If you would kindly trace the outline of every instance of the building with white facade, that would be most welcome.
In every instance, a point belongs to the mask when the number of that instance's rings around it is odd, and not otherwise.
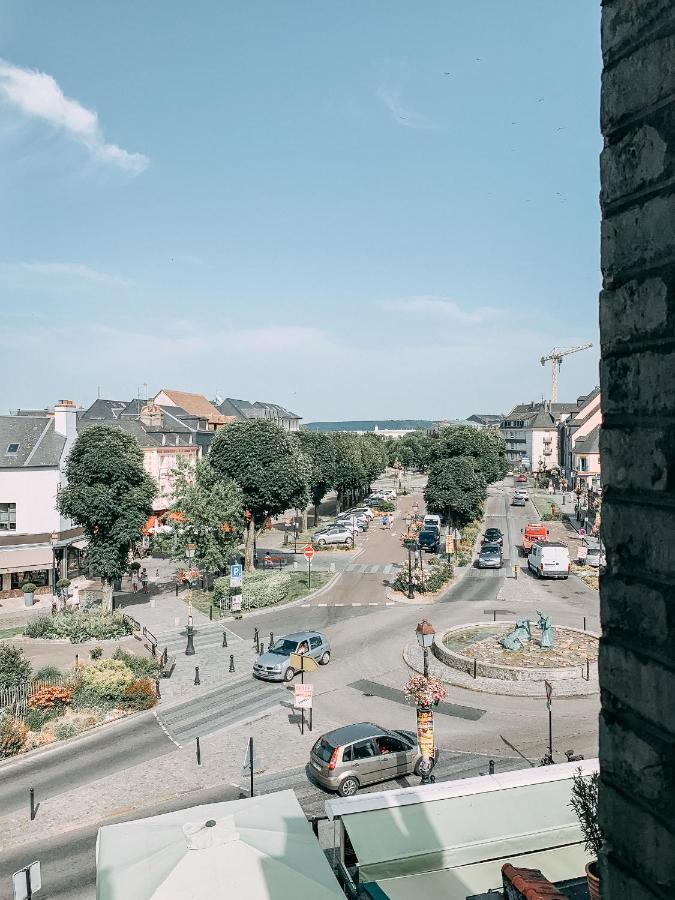
[[[24,582],[31,582],[42,588],[54,585],[59,577],[74,577],[84,572],[86,543],[83,530],[59,514],[56,505],[57,493],[65,483],[65,463],[71,447],[77,436],[77,409],[72,401],[62,400],[53,409],[0,417],[0,589],[4,592],[19,589]]]
[[[558,466],[558,423],[577,409],[577,404],[555,403],[546,402],[521,404],[514,407],[502,420],[499,430],[505,442],[507,459],[512,466],[522,466],[533,471],[550,469]]]
[[[578,487],[580,481],[589,482],[588,486],[599,487],[600,473],[599,442],[599,431],[602,421],[600,389],[596,387],[591,393],[577,401],[577,410],[561,422],[558,428],[559,436],[559,461],[562,473],[574,487]]]

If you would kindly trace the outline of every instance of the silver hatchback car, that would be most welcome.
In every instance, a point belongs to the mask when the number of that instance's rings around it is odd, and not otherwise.
[[[411,774],[422,776],[425,763],[418,749],[416,734],[403,730],[387,730],[371,723],[359,723],[338,728],[320,737],[311,750],[309,768],[310,776],[326,789],[336,791],[342,796],[353,796],[362,786]]]
[[[331,651],[330,644],[326,636],[319,632],[311,631],[303,631],[287,635],[278,639],[266,652],[258,656],[253,665],[253,675],[258,678],[270,681],[283,681],[290,682],[299,670],[295,670],[290,664],[290,655],[295,653],[310,656],[321,665],[325,665],[330,661]]]

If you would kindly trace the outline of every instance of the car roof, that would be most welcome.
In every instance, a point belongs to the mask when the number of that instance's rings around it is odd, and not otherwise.
[[[501,553],[501,548],[499,544],[495,542],[487,542],[482,545],[480,553],[488,549],[492,550],[499,550]]]
[[[281,640],[292,640],[299,641],[308,637],[316,636],[323,637],[320,632],[312,630],[307,630],[294,633],[284,635],[279,638]]]
[[[561,542],[545,541],[538,541],[536,545],[544,548],[563,548],[566,550],[570,549],[566,544]]]
[[[381,736],[388,733],[386,730],[371,723],[366,722],[343,726],[323,735],[323,738],[334,747],[340,746],[371,737]]]
[[[500,529],[496,527],[491,527],[487,528],[485,533],[492,532],[497,532],[501,534],[502,534],[501,529]]]

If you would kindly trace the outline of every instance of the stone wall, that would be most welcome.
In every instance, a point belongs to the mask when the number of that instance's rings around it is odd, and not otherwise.
[[[608,565],[600,587],[603,636],[600,649],[601,719],[600,727],[601,819],[607,836],[601,862],[602,898],[671,898],[675,896],[675,568],[675,6],[672,0],[604,0],[602,20],[603,71],[601,122],[605,144],[601,159],[602,253],[603,287],[600,300],[601,383],[604,424],[601,442],[604,485],[603,530]]]

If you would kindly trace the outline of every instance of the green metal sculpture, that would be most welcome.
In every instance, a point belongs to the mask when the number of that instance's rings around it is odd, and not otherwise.
[[[531,634],[530,623],[528,619],[519,619],[513,631],[501,638],[499,642],[506,650],[516,651],[522,649],[525,642],[531,640]]]
[[[540,610],[536,610],[539,617],[538,625],[541,630],[540,648],[545,649],[551,649],[554,645],[554,641],[551,621],[551,617],[545,615]]]

